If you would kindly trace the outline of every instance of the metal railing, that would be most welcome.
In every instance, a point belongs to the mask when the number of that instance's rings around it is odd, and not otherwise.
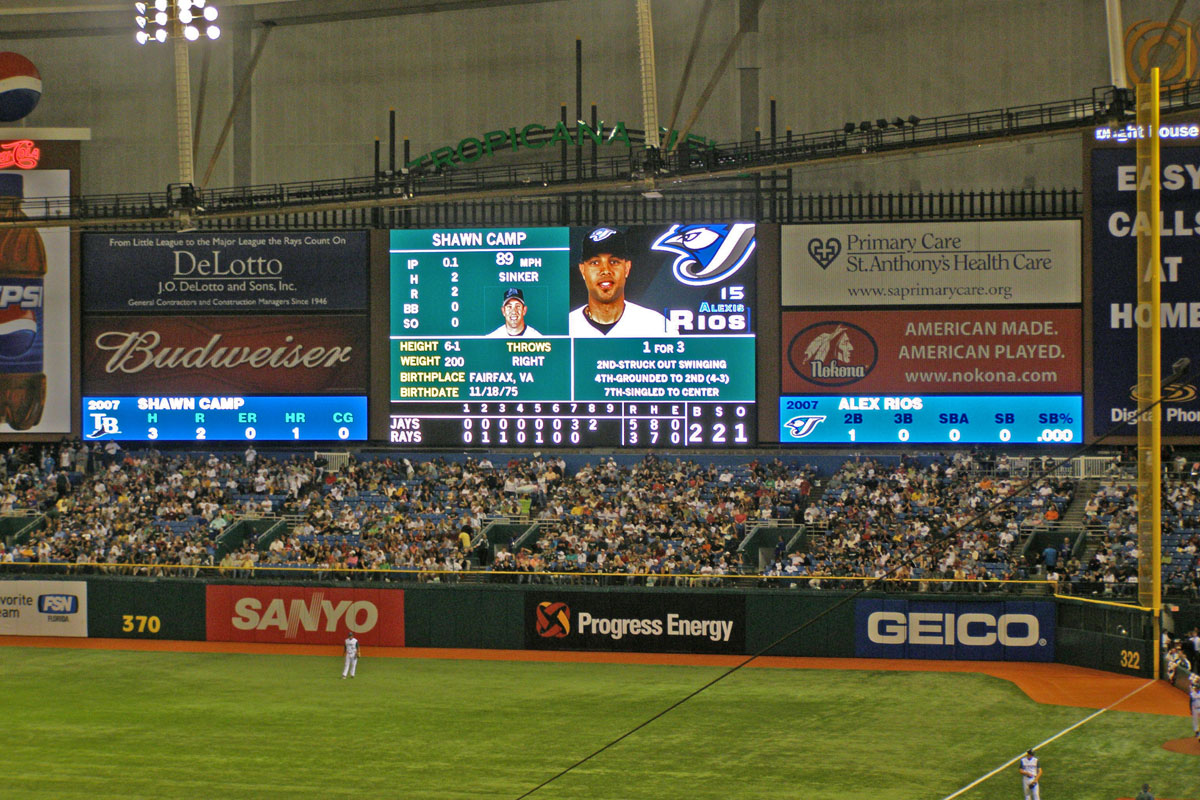
[[[182,192],[177,188],[159,192],[31,199],[26,207],[48,218],[78,221],[98,220],[128,227],[178,226],[181,211],[207,228],[223,218],[233,227],[389,227],[481,224],[478,212],[456,219],[448,209],[476,202],[511,210],[532,201],[540,208],[529,218],[515,220],[506,212],[498,222],[557,224],[603,218],[610,222],[654,221],[636,213],[630,217],[608,215],[596,193],[609,193],[607,202],[638,195],[639,183],[675,193],[696,182],[709,193],[714,181],[755,179],[760,185],[739,188],[736,207],[674,214],[673,218],[813,220],[795,201],[790,185],[781,190],[779,171],[810,162],[1051,132],[1127,122],[1132,102],[1128,91],[1102,85],[1086,97],[919,119],[913,117],[794,135],[758,137],[754,140],[700,147],[682,147],[666,153],[632,147],[623,155],[572,163],[566,159],[472,167],[427,166],[367,176]],[[1035,193],[984,193],[970,195],[991,205],[977,210],[979,215],[1044,216],[1046,210],[1035,205]],[[969,215],[958,207],[931,211],[898,194],[900,209],[870,206],[857,217],[815,215],[816,219],[865,218],[956,218]],[[1200,80],[1162,89],[1163,114],[1200,108]],[[576,208],[591,199],[595,205],[588,215]],[[1056,205],[1049,216],[1066,215]],[[1078,197],[1069,214],[1079,215]],[[639,208],[645,212],[656,207],[652,202]]]

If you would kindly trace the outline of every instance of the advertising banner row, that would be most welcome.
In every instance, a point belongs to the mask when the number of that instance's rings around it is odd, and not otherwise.
[[[755,613],[766,615],[759,623],[747,616],[747,597],[743,593],[571,591],[535,587],[496,594],[489,603],[504,611],[485,620],[476,607],[473,633],[460,638],[472,619],[457,619],[448,627],[447,610],[471,608],[463,603],[476,595],[454,590],[355,589],[299,586],[62,581],[0,581],[0,635],[135,638],[288,644],[337,645],[352,631],[365,647],[444,646],[487,646],[499,640],[532,650],[745,654],[765,637],[775,638],[783,615],[791,619],[793,598],[782,599],[778,610],[758,599]],[[899,599],[858,599],[838,630],[826,632],[837,640],[854,639],[854,654],[860,657],[1054,661],[1056,609],[1054,603],[1033,601],[951,602]]]
[[[10,389],[0,415],[0,432],[71,432],[72,396],[82,398],[82,435],[92,439],[366,439],[367,395],[386,391],[391,413],[371,434],[409,445],[720,446],[758,443],[756,402],[780,402],[780,441],[909,441],[926,429],[930,441],[1076,442],[1132,415],[1136,334],[1150,319],[1136,304],[1136,233],[1150,224],[1136,216],[1132,149],[1097,147],[1090,154],[1089,265],[1081,257],[1081,224],[1066,220],[782,225],[778,265],[759,259],[756,225],[683,222],[660,226],[396,231],[391,236],[391,287],[385,298],[372,291],[368,233],[332,231],[82,235],[80,258],[81,320],[71,322],[70,241],[64,229],[13,229],[0,238],[0,381]],[[1200,312],[1188,278],[1200,213],[1189,206],[1200,148],[1164,147],[1161,286],[1164,365],[1195,351]],[[830,437],[792,435],[819,422],[786,414],[787,403],[827,397],[843,412],[872,399],[937,397],[974,397],[942,419],[899,421],[871,440],[872,426],[843,419]],[[1171,387],[1163,415],[1164,435],[1200,437],[1197,382]],[[35,170],[20,174],[1,170],[0,196],[62,196],[71,190],[67,171]],[[630,305],[657,324],[632,336],[618,321],[594,322],[627,291]],[[590,403],[592,408],[514,412],[498,418],[488,403]],[[1005,403],[996,396],[1033,398],[1033,417],[1008,427]],[[984,434],[953,426],[966,407],[996,424]],[[755,375],[759,346],[778,351],[779,377]],[[757,270],[779,270],[779,299],[759,297]],[[387,304],[389,340],[371,342],[371,311]],[[756,342],[759,318],[780,313],[780,340]],[[80,397],[71,388],[72,330],[79,330]],[[584,257],[622,262],[612,275],[580,270]],[[371,352],[386,352],[387,376],[372,375]]]

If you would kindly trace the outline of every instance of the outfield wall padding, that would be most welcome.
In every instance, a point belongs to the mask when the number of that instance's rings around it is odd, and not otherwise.
[[[95,638],[140,638],[197,641],[205,641],[205,584],[173,580],[88,578],[88,636]]]
[[[849,598],[845,593],[763,589],[709,589],[690,587],[598,587],[572,584],[534,583],[478,584],[360,581],[315,584],[156,579],[100,575],[65,577],[63,586],[79,585],[78,598],[77,612],[53,614],[55,620],[79,614],[90,637],[275,642],[337,643],[344,634],[342,622],[353,619],[361,640],[377,645],[450,648],[712,653],[823,657],[866,657],[1054,661],[1148,678],[1153,672],[1152,626],[1148,615],[1136,610],[1070,600],[1016,598],[1004,595],[870,594]],[[813,621],[797,634],[782,639],[807,619]]]

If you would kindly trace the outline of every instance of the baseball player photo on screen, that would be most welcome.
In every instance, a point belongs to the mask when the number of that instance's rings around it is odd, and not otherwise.
[[[756,243],[754,225],[746,224],[678,224],[667,226],[605,226],[572,230],[572,254],[570,336],[576,338],[660,337],[693,334],[749,333],[747,278],[753,287],[753,264],[742,273],[742,268],[752,261]]]
[[[524,337],[535,338],[543,335],[525,321],[528,309],[522,288],[510,287],[504,291],[501,307],[501,314],[505,322],[495,330],[488,334],[488,338],[513,337]]]

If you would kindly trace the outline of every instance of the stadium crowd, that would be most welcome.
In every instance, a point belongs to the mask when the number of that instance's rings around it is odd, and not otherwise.
[[[584,580],[601,575],[648,583],[712,584],[729,575],[755,575],[768,585],[843,589],[886,574],[893,585],[926,591],[998,588],[994,581],[1053,580],[1062,591],[1121,594],[1136,575],[1136,511],[1129,485],[1112,480],[1086,501],[1083,521],[1095,533],[1087,543],[1073,539],[1032,546],[1057,537],[1056,523],[1073,501],[1075,482],[1051,477],[1016,495],[1025,478],[1013,474],[1006,455],[990,460],[965,450],[942,457],[851,458],[827,476],[811,466],[761,460],[730,466],[651,456],[629,464],[603,457],[569,469],[562,457],[525,456],[493,464],[487,457],[414,461],[403,458],[352,459],[335,471],[319,459],[294,455],[262,458],[251,446],[243,453],[160,453],[65,442],[55,446],[11,447],[0,460],[0,514],[44,514],[45,524],[14,546],[0,545],[0,563],[25,562],[140,574],[194,573],[213,568],[230,577],[248,577],[263,569],[303,569],[324,576],[391,577],[391,571],[415,572],[423,580],[449,580],[467,569],[512,573],[512,580]],[[1165,490],[1171,552],[1169,575],[1172,587],[1197,594],[1200,539],[1197,477],[1178,473]],[[520,521],[500,540],[483,535],[490,521]],[[243,537],[220,537],[239,520],[262,521]],[[754,548],[743,546],[758,527]]]

